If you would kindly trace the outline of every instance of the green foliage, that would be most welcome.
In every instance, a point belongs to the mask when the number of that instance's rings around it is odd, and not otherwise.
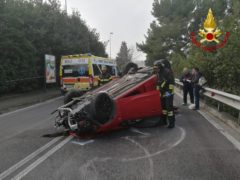
[[[44,54],[54,54],[57,58],[57,67],[59,66],[60,56],[70,54],[91,53],[98,56],[106,56],[105,47],[103,43],[99,41],[99,36],[95,29],[90,29],[81,18],[79,12],[73,12],[70,16],[60,9],[60,4],[58,0],[48,0],[48,2],[44,2],[41,0],[0,0],[0,93],[10,92],[14,91],[19,92],[41,87],[43,84],[43,78],[24,81],[10,81],[13,80],[22,79],[32,77],[43,77],[44,73]]]
[[[155,19],[151,24],[146,36],[146,41],[137,45],[140,50],[147,54],[146,65],[152,65],[155,60],[165,58],[171,60],[176,77],[180,76],[184,67],[199,67],[202,73],[204,74],[208,81],[209,86],[215,88],[228,92],[236,94],[240,94],[240,59],[239,61],[240,53],[240,45],[239,41],[240,33],[240,4],[239,0],[231,0],[227,1],[223,0],[214,1],[210,0],[199,1],[191,0],[154,0],[152,13]],[[225,47],[214,52],[209,53],[193,46],[190,39],[190,32],[194,32],[197,33],[199,29],[203,27],[203,23],[206,17],[209,8],[212,8],[217,23],[223,33],[229,30],[230,34],[230,37]]]
[[[180,78],[182,74],[182,70],[186,67],[190,69],[191,67],[188,60],[186,60],[184,56],[182,56],[179,54],[174,54],[171,56],[172,64],[172,68],[174,69],[175,75],[176,78]],[[178,69],[178,71],[175,70]]]
[[[130,62],[132,61],[132,50],[127,47],[127,43],[123,41],[121,45],[119,53],[117,55],[116,59],[117,65],[121,72],[122,70],[123,72],[124,67]]]
[[[204,52],[201,50],[193,47],[189,53],[189,57],[185,59],[193,66],[198,66],[206,77],[207,77],[209,86],[215,88],[231,93],[236,94],[240,94],[240,63],[239,59],[240,55],[240,46],[239,42],[240,32],[240,25],[238,19],[233,16],[227,16],[223,19],[223,23],[221,26],[223,32],[229,31],[231,33],[228,41],[226,45],[222,48],[214,52],[208,53],[210,52]]]

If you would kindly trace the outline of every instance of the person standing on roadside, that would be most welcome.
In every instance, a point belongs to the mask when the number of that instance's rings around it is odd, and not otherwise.
[[[174,96],[174,76],[169,61],[165,59],[160,59],[162,60],[155,61],[154,64],[153,73],[157,75],[157,84],[156,89],[160,91],[161,97],[160,102],[161,100],[162,110],[162,118],[161,116],[162,121],[162,125],[169,125],[166,127],[170,128],[170,129],[175,127],[175,118],[173,102]]]
[[[199,70],[199,68],[195,67],[192,70],[192,76],[193,90],[194,96],[195,108],[194,106],[193,110],[199,110],[200,106],[199,107],[200,95],[201,86],[199,84],[199,80],[202,76],[202,75]]]
[[[183,74],[180,79],[180,82],[184,83],[183,84],[183,105],[186,106],[187,104],[187,96],[189,93],[190,99],[191,104],[193,104],[194,103],[193,88],[191,80],[192,82],[192,76],[189,70],[187,70],[189,69],[185,67],[183,70]]]

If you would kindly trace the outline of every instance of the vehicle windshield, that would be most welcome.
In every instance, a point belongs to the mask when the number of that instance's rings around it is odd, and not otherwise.
[[[89,74],[89,69],[87,64],[82,64],[80,65],[67,65],[63,66],[63,77],[73,77],[88,76]]]
[[[101,70],[103,65],[96,65],[98,64],[93,64],[93,68],[94,74],[95,76],[99,76],[101,73],[101,71],[99,70]],[[107,71],[110,75],[111,73],[111,76],[116,76],[116,66],[114,66],[104,65],[105,66],[107,67]]]

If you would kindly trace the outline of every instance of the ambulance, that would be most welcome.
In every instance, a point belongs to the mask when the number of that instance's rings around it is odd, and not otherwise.
[[[73,89],[83,91],[87,91],[93,88],[98,86],[98,78],[101,73],[101,69],[103,65],[107,67],[108,74],[109,72],[113,78],[117,77],[117,70],[116,61],[111,59],[100,57],[95,56],[90,54],[80,54],[76,55],[72,55],[62,56],[60,66],[61,93],[65,93]]]

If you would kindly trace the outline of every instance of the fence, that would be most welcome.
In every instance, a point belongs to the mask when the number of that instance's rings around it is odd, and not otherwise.
[[[204,88],[204,91],[203,96],[212,100],[216,102],[217,104],[217,108],[219,112],[221,112],[221,108],[223,104],[228,106],[238,111],[238,120],[237,122],[240,126],[240,96],[235,95],[224,92],[217,90],[209,88]],[[183,85],[182,82],[179,81],[179,79],[175,79],[176,86],[181,89],[182,89]]]

